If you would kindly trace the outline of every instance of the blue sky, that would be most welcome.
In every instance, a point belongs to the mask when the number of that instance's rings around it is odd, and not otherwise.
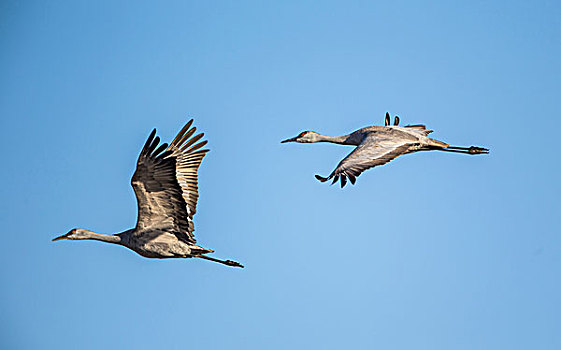
[[[561,80],[561,6],[558,1],[372,2],[161,2],[5,1],[0,4],[0,105],[3,157],[0,216],[2,226],[0,344],[4,348],[30,349],[171,348],[241,349],[338,348],[421,349],[561,349],[561,302],[560,171],[558,150]],[[135,226],[136,204],[130,181],[138,154],[152,127],[167,141],[192,117],[207,137],[211,151],[200,168],[200,199],[195,222],[199,245],[216,250],[215,257],[235,259],[247,265],[243,271],[199,260],[148,260],[126,249],[97,242],[51,242],[52,238],[77,226],[111,234]],[[326,144],[279,144],[306,129],[337,136],[368,125],[381,124],[386,111],[400,116],[403,124],[423,123],[435,131],[433,137],[457,145],[490,147],[489,156],[427,153],[404,156],[387,165],[368,171],[344,190],[315,181],[313,174],[327,175],[352,148]]]

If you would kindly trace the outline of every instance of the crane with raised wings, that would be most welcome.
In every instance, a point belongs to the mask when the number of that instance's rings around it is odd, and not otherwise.
[[[190,120],[177,135],[169,146],[165,143],[159,145],[160,140],[154,129],[148,138],[138,158],[136,169],[131,181],[138,202],[138,215],[136,227],[117,234],[99,234],[86,229],[76,228],[63,235],[53,239],[55,241],[64,239],[71,240],[95,240],[122,245],[147,258],[200,258],[235,267],[243,267],[240,263],[229,260],[221,260],[206,255],[215,251],[196,245],[193,218],[195,214],[198,197],[198,168],[209,149],[201,149],[208,141],[200,141],[204,134],[195,134],[196,128],[191,126],[194,120]]]

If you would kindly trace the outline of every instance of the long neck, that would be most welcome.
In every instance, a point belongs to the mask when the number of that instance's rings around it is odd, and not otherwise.
[[[335,136],[329,136],[318,134],[317,141],[315,142],[327,142],[339,144],[350,145],[356,145],[356,143],[352,141],[351,135]]]
[[[92,240],[96,240],[111,243],[121,244],[121,237],[118,235],[106,234],[102,234],[96,233],[92,231],[84,229],[82,229],[83,233],[81,237],[76,239]]]

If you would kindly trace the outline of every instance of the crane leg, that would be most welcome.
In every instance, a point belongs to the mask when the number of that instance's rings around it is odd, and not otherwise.
[[[487,154],[489,153],[489,149],[474,146],[468,147],[462,147],[450,146],[446,148],[439,148],[441,147],[434,148],[430,148],[432,149],[441,151],[452,152],[468,154],[473,154],[471,155],[480,154]]]
[[[223,264],[228,266],[239,267],[244,268],[244,266],[237,262],[230,260],[222,260],[218,259],[203,255],[199,255],[201,256],[196,256],[196,257],[207,260],[212,261]]]
[[[474,146],[468,147],[463,147],[449,146],[446,148],[442,150],[444,151],[457,152],[471,154],[486,154],[490,151],[486,148]]]

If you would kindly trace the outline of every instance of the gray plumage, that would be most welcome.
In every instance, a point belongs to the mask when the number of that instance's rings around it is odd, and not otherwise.
[[[396,115],[392,126],[390,115],[386,112],[385,121],[385,126],[372,126],[363,128],[347,135],[334,137],[322,135],[311,131],[306,131],[293,138],[282,141],[282,143],[291,142],[309,143],[322,142],[328,142],[340,144],[357,146],[347,157],[342,160],[332,173],[328,177],[316,176],[319,181],[323,182],[333,179],[332,184],[340,180],[341,187],[345,186],[348,180],[354,185],[357,177],[366,170],[373,167],[383,165],[401,155],[414,152],[434,150],[469,154],[484,154],[489,153],[488,149],[474,146],[468,147],[458,147],[427,137],[433,130],[427,130],[424,125],[410,125],[399,127],[399,119]]]
[[[200,258],[217,262],[230,266],[244,267],[235,261],[217,259],[205,255],[214,251],[198,246],[195,239],[193,217],[196,212],[198,196],[198,168],[209,149],[201,149],[208,141],[200,141],[204,134],[195,135],[196,127],[190,128],[194,120],[190,120],[177,135],[169,146],[165,143],[159,145],[160,139],[156,134],[156,128],[152,131],[139,156],[136,169],[131,181],[138,202],[138,215],[136,227],[118,234],[111,235],[99,234],[83,229],[74,229],[66,234],[56,238],[52,241],[64,239],[74,240],[89,239],[98,240],[122,245],[147,258]]]

